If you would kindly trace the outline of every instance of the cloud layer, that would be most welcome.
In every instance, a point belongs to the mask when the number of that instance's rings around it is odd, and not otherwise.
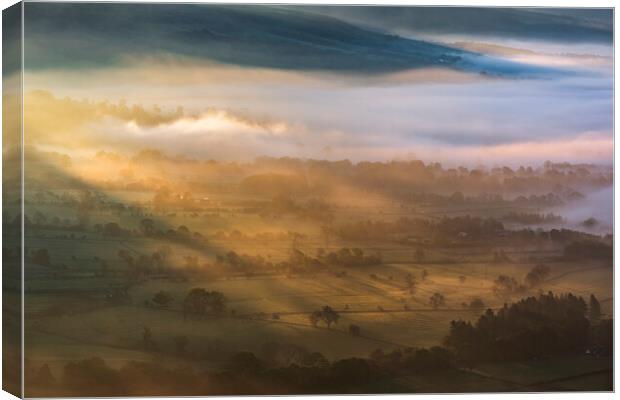
[[[235,7],[174,5],[70,4],[49,6],[42,3],[28,3],[26,17],[31,22],[26,33],[27,69],[25,80],[30,97],[26,111],[31,122],[27,138],[41,145],[86,149],[99,146],[133,149],[146,146],[195,156],[228,159],[248,159],[263,155],[362,160],[419,157],[432,161],[476,163],[482,161],[511,165],[546,161],[611,162],[613,141],[613,64],[608,10],[466,9],[467,20],[453,9],[436,9],[364,7],[355,8]],[[433,24],[406,25],[431,14]],[[377,16],[375,25],[365,16]],[[397,19],[399,11],[410,19]]]

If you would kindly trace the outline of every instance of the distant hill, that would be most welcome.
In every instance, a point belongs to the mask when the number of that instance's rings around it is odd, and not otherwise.
[[[305,11],[301,8],[262,6],[224,6],[214,5],[75,3],[28,3],[26,7],[26,66],[31,69],[54,68],[104,67],[121,63],[128,57],[153,56],[174,56],[208,60],[244,66],[297,70],[310,70],[355,73],[382,73],[422,67],[445,67],[477,72],[504,74],[521,73],[523,68],[518,64],[504,61],[499,64],[485,60],[476,60],[476,53],[452,48],[422,40],[414,40],[358,26],[333,17]],[[373,13],[382,18],[391,14],[382,8],[373,7]]]

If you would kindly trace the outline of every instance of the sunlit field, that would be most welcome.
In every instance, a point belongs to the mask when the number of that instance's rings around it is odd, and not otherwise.
[[[528,225],[515,223],[516,215],[545,215],[545,208],[494,200],[495,206],[481,206],[482,200],[457,198],[453,193],[436,204],[385,195],[351,196],[350,204],[340,191],[301,195],[288,193],[288,187],[270,187],[271,193],[248,193],[244,186],[259,175],[249,173],[249,177],[218,189],[178,193],[160,189],[132,191],[96,189],[84,181],[88,188],[45,190],[43,182],[36,185],[27,199],[27,209],[33,218],[27,226],[26,301],[27,363],[35,377],[43,364],[53,376],[61,376],[68,361],[98,356],[114,369],[135,361],[165,363],[170,367],[218,371],[232,355],[242,350],[263,356],[267,345],[277,343],[319,353],[329,362],[443,345],[453,320],[474,321],[487,310],[498,311],[515,300],[544,293],[570,293],[588,300],[593,294],[600,305],[599,320],[612,316],[611,260],[603,253],[587,257],[571,254],[565,236],[584,243],[596,242],[609,247],[610,237],[561,228],[568,222],[558,219],[531,230]],[[584,375],[584,387],[604,385],[607,380],[589,376],[607,372],[605,358],[579,355],[569,372],[555,371],[551,364],[532,364],[531,370],[485,361],[474,369],[463,370],[453,390],[500,390],[520,390],[552,379],[561,391],[572,386],[560,378]],[[187,296],[194,287],[224,294],[223,310],[197,317],[186,313]],[[391,382],[403,390],[428,390],[431,381],[411,376]],[[328,305],[339,315],[336,323],[313,322],[310,315]],[[503,287],[498,281],[501,276],[512,278],[518,287]],[[453,234],[439,234],[437,228],[458,223]],[[529,276],[536,267],[544,266],[542,274],[534,283]],[[131,185],[112,175],[110,185]],[[485,229],[481,221],[494,221],[490,234]],[[265,173],[273,180],[293,175]],[[435,294],[441,295],[441,302],[432,301]],[[130,161],[135,172],[142,166]],[[161,154],[161,162],[174,163]],[[151,333],[145,344],[144,329]],[[168,203],[160,204],[164,192]],[[185,342],[180,352],[178,338]]]

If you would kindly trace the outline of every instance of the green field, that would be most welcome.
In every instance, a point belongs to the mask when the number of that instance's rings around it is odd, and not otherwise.
[[[352,186],[334,184],[329,195],[276,196],[243,192],[238,176],[216,190],[197,190],[190,195],[173,193],[164,207],[155,202],[159,190],[46,190],[44,185],[28,194],[26,209],[29,220],[26,228],[25,317],[27,376],[33,376],[46,364],[55,378],[63,375],[66,363],[97,356],[116,369],[136,360],[206,371],[220,371],[234,353],[248,351],[260,356],[267,344],[280,343],[319,353],[331,362],[354,357],[367,359],[378,350],[388,353],[443,346],[453,320],[476,321],[487,309],[498,310],[523,298],[549,292],[581,296],[587,303],[592,294],[600,301],[601,318],[613,317],[612,266],[606,257],[566,257],[566,246],[584,236],[607,246],[610,238],[573,231],[550,232],[554,228],[497,223],[507,213],[542,213],[540,207],[497,200],[490,203],[473,199],[456,205],[442,199],[410,200]],[[528,363],[488,363],[472,369],[458,360],[452,369],[434,373],[404,374],[386,383],[386,391],[498,391],[527,390],[532,385],[548,385],[555,390],[608,387],[604,371],[593,370],[599,364],[609,364],[591,355],[562,362],[539,360]],[[196,287],[225,296],[223,312],[194,316],[183,312],[189,292]],[[335,324],[313,323],[310,316],[327,305],[340,316]],[[528,275],[543,264],[544,278],[530,285]],[[501,275],[516,285],[511,293],[497,286]],[[172,298],[163,306],[153,303],[158,292]],[[192,177],[178,167],[181,188]],[[182,355],[178,351],[178,338],[187,341]],[[165,177],[171,185],[174,174]]]

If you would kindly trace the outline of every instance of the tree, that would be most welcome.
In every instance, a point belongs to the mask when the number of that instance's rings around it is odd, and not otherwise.
[[[140,221],[140,230],[144,236],[152,236],[155,232],[155,225],[153,221],[153,220],[147,218]]]
[[[39,369],[34,377],[33,382],[35,385],[43,387],[48,387],[57,383],[50,369],[49,365],[45,362]]]
[[[405,282],[410,294],[414,294],[413,293],[415,290],[416,282],[414,276],[410,273],[408,273],[405,278]]]
[[[564,250],[564,255],[566,258],[575,260],[582,259],[602,259],[613,260],[613,246],[599,241],[591,240],[580,240],[571,243],[566,246]]]
[[[47,221],[47,219],[44,214],[43,215],[40,211],[36,211],[34,216],[33,219],[33,223],[36,225],[44,225]]]
[[[130,253],[126,250],[124,249],[122,249],[118,251],[118,256],[121,260],[125,261],[128,266],[129,267],[133,267],[134,263],[134,260]]]
[[[173,338],[175,346],[176,352],[179,354],[185,354],[188,342],[188,341],[187,337],[183,335],[178,335],[180,336],[176,336]]]
[[[329,306],[326,305],[320,310],[315,311],[310,314],[308,318],[312,326],[316,327],[319,321],[323,321],[327,325],[328,329],[331,328],[331,323],[338,323],[340,316],[338,313]]]
[[[525,281],[530,288],[534,288],[538,286],[544,282],[549,276],[551,271],[549,267],[543,264],[538,264],[525,276]]]
[[[313,327],[317,327],[318,322],[322,319],[322,312],[320,311],[313,311],[309,316],[309,320]]]
[[[260,360],[251,352],[240,352],[233,355],[230,360],[230,364],[229,368],[236,373],[247,374],[255,374],[261,370],[262,364]]]
[[[602,314],[600,304],[598,300],[594,295],[595,294],[591,294],[589,301],[589,316],[590,320],[595,321],[599,320]]]
[[[523,293],[527,288],[523,285],[518,283],[514,278],[503,275],[500,275],[494,282],[493,291],[496,296],[503,299],[508,299],[514,295]]]
[[[65,366],[63,371],[62,384],[65,388],[70,388],[71,392],[86,394],[90,396],[105,397],[110,397],[121,396],[127,393],[127,387],[120,372],[107,365],[103,359],[96,357],[87,359],[68,362]]]
[[[155,348],[155,344],[152,338],[153,337],[152,332],[150,328],[144,325],[142,335],[143,345],[145,350],[151,350]]]
[[[32,261],[36,264],[44,266],[49,266],[50,264],[50,258],[49,253],[47,249],[38,249],[34,254]]]
[[[171,256],[172,252],[172,248],[168,245],[162,245],[158,248],[157,253],[159,255],[162,261],[163,262],[167,261]]]
[[[103,229],[102,234],[105,236],[116,236],[114,237],[123,236],[126,232],[126,231],[120,227],[118,223],[108,223],[103,226]]]
[[[222,293],[215,291],[207,291],[202,288],[193,288],[188,293],[183,303],[183,313],[185,317],[189,315],[199,317],[207,315],[208,313],[218,315],[224,311],[226,306],[226,298]]]
[[[361,335],[361,330],[359,326],[354,324],[350,324],[349,327],[349,333],[352,337],[353,336],[357,337]]]
[[[426,257],[425,251],[420,247],[418,247],[415,252],[414,257],[417,263],[422,263],[425,261]]]
[[[472,299],[469,305],[469,308],[473,310],[480,310],[484,308],[486,306],[485,305],[482,299],[478,297],[476,297]]]
[[[327,325],[329,330],[331,327],[332,322],[337,324],[340,317],[340,315],[334,310],[329,306],[328,307],[327,305],[323,307],[322,312],[322,317],[324,321]]]
[[[166,307],[172,302],[173,298],[170,293],[163,291],[159,291],[153,296],[152,301],[153,303],[161,308],[165,308]]]
[[[181,236],[187,238],[189,238],[191,234],[190,230],[186,227],[186,226],[182,225],[178,227],[176,232]]]
[[[430,298],[430,303],[433,308],[438,308],[445,305],[445,298],[442,294],[438,293],[434,293]]]

